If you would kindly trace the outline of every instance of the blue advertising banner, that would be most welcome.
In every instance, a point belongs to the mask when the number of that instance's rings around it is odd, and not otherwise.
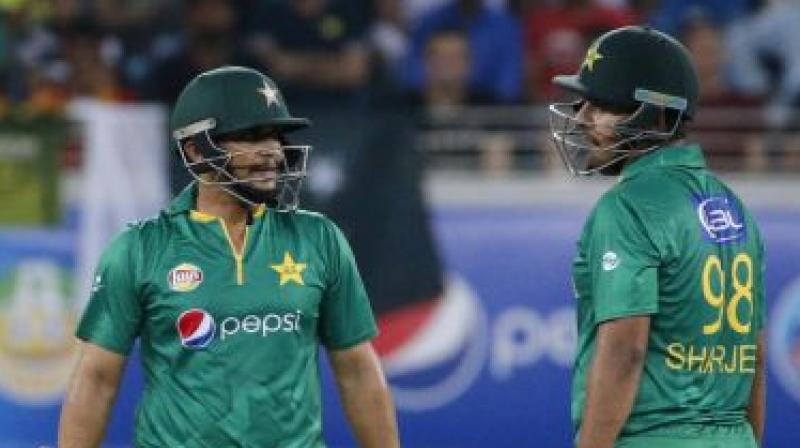
[[[55,427],[58,417],[59,406],[74,360],[74,339],[72,335],[77,315],[72,299],[75,242],[74,233],[69,231],[41,231],[0,232],[0,447],[28,447],[55,442]]]
[[[573,435],[569,420],[570,370],[575,340],[573,295],[568,275],[575,245],[586,211],[539,208],[444,208],[434,211],[433,224],[449,276],[446,291],[424,328],[396,352],[383,360],[394,392],[404,447],[569,447]],[[55,445],[59,404],[72,354],[70,343],[62,330],[74,324],[75,314],[71,305],[75,242],[72,232],[0,231],[0,447]],[[800,216],[798,211],[756,210],[768,248],[767,288],[769,307],[769,391],[767,447],[800,447],[800,278],[800,241],[795,236]],[[135,354],[129,366],[104,446],[131,446],[134,408],[143,383]],[[330,446],[354,446],[329,371],[324,367],[325,429]],[[34,297],[22,304],[18,297]]]
[[[444,326],[458,327],[468,321],[468,334],[459,339],[450,357],[417,368],[413,375],[398,375],[387,369],[398,403],[402,441],[408,447],[570,447],[573,435],[569,417],[571,361],[575,344],[573,295],[568,275],[586,210],[477,208],[473,209],[438,209],[434,215],[435,231],[448,269],[456,280],[456,289],[471,293],[474,318],[467,312],[455,313],[452,320],[440,322]],[[766,277],[769,314],[768,420],[765,446],[778,447],[800,446],[800,314],[800,241],[796,237],[800,213],[794,211],[756,210],[766,242],[768,267]],[[327,410],[329,439],[333,446],[353,446],[337,403],[333,399]]]

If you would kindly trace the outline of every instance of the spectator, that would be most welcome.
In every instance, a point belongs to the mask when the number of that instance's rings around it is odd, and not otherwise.
[[[152,28],[156,24],[164,22],[171,22],[177,10],[179,0],[93,0],[96,18],[103,26],[122,31],[133,30],[141,30],[148,27]]]
[[[88,97],[110,102],[119,102],[130,101],[134,99],[134,94],[122,86],[118,70],[118,63],[121,57],[119,43],[112,37],[106,36],[96,23],[89,19],[84,19],[65,26],[59,32],[68,75],[66,83],[67,90],[71,96]]]
[[[157,42],[161,42],[159,38],[172,34],[183,25],[182,20],[185,4],[180,0],[93,0],[94,17],[104,29],[111,30],[120,43],[120,51],[119,72],[125,83],[137,89],[146,88],[147,76],[153,70],[154,58],[151,50]]]
[[[48,26],[52,16],[43,14],[32,4],[27,3],[12,5],[4,5],[0,18],[2,29],[4,46],[8,50],[2,52],[3,62],[3,89],[10,104],[17,104],[25,102],[31,95],[32,85],[42,79],[41,73],[46,65],[58,55],[59,43],[56,36]]]
[[[9,41],[9,27],[7,21],[6,14],[0,14],[0,105],[0,112],[5,111],[7,103],[6,92],[8,89],[8,77],[12,65],[10,56],[11,48],[11,44]]]
[[[421,102],[429,109],[436,109],[455,108],[468,105],[486,104],[490,102],[490,97],[482,91],[470,88],[469,82],[470,68],[473,63],[467,36],[462,31],[445,29],[437,31],[431,35],[425,46],[423,71],[424,79],[421,91]]]
[[[737,24],[731,26],[729,38],[732,54],[731,65],[732,82],[736,88],[754,95],[762,95],[771,97],[768,116],[771,124],[780,127],[786,125],[791,115],[791,107],[800,97],[800,4],[792,0],[770,0],[767,6],[757,14]]]
[[[322,102],[327,99],[339,101],[356,93],[370,82],[370,63],[367,42],[367,31],[368,21],[364,11],[369,10],[360,1],[332,0],[289,0],[285,2],[270,3],[255,12],[247,27],[248,39],[254,55],[284,87],[286,96],[292,98],[294,103],[304,103],[308,100]]]
[[[556,74],[576,72],[582,60],[586,49],[593,39],[609,30],[623,26],[635,24],[638,19],[634,11],[626,7],[615,7],[607,6],[587,0],[557,0],[529,8],[523,15],[525,51],[528,97],[532,99],[551,100],[560,94],[551,81]]]
[[[765,169],[768,163],[765,145],[761,136],[765,127],[762,110],[763,98],[742,93],[733,89],[725,75],[725,69],[728,62],[722,30],[703,15],[698,15],[687,21],[680,32],[682,40],[692,55],[697,69],[700,93],[698,113],[693,122],[697,139],[702,145],[709,157],[709,163],[721,169],[759,171]]]
[[[800,115],[797,110],[800,105],[800,4],[793,0],[769,0],[765,7],[755,15],[731,27],[730,38],[733,54],[732,78],[736,86],[747,91],[768,96],[767,121],[773,129],[770,151],[781,155],[779,160],[775,160],[775,168],[791,172],[800,171]]]
[[[403,7],[407,20],[414,22],[418,22],[420,17],[435,9],[440,7],[447,3],[450,0],[403,0]],[[526,0],[484,0],[483,4],[490,8],[499,11],[506,10],[510,4],[519,3],[520,1],[524,2]]]
[[[470,51],[472,55],[470,73],[470,88],[489,92],[497,102],[514,102],[520,99],[522,88],[522,58],[520,26],[516,19],[503,11],[489,8],[483,4],[482,0],[451,0],[451,1],[421,17],[419,23],[412,27],[412,48],[408,65],[408,85],[413,89],[418,89],[422,85],[424,76],[423,71],[425,45],[431,35],[440,29],[464,29],[469,39]]]
[[[110,101],[124,101],[133,99],[133,94],[122,86],[117,70],[120,53],[116,40],[98,26],[88,13],[75,2],[66,1],[48,9],[35,2],[23,5],[9,14],[11,27],[8,36],[15,51],[8,53],[10,91],[16,102],[22,105],[22,113],[33,115],[52,115],[62,113],[69,100],[75,96],[89,97]]]
[[[681,25],[690,16],[702,12],[714,26],[723,28],[737,20],[744,18],[753,10],[757,0],[664,0],[652,11],[648,21],[654,28],[675,36],[679,34]]]
[[[190,0],[184,18],[183,28],[176,33],[161,37],[154,46],[153,67],[144,86],[146,98],[168,104],[173,104],[182,87],[197,74],[226,64],[237,65],[254,65],[238,48],[234,33],[237,19],[236,11],[227,0]]]
[[[428,136],[445,135],[450,132],[474,132],[477,137],[469,140],[479,154],[478,163],[483,174],[493,176],[502,176],[507,174],[513,166],[513,140],[502,133],[483,128],[477,129],[469,129],[473,124],[463,121],[463,108],[469,106],[479,106],[491,103],[491,96],[469,87],[469,71],[471,64],[471,55],[467,36],[459,30],[443,29],[432,34],[425,46],[423,73],[425,77],[422,90],[417,103],[423,107],[424,117],[423,127]]]
[[[402,83],[401,71],[408,55],[410,43],[407,31],[406,19],[402,6],[402,0],[375,0],[375,18],[370,28],[369,34],[372,49],[376,60],[376,64],[381,70],[381,78],[387,80],[391,83],[398,85]]]

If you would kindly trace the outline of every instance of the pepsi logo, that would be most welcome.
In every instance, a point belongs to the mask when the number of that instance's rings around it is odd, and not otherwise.
[[[477,295],[463,279],[455,276],[448,279],[445,294],[429,312],[425,323],[404,343],[383,355],[382,359],[392,390],[394,400],[399,409],[411,411],[426,411],[442,407],[463,395],[477,379],[484,366],[488,352],[489,331],[487,317]]]
[[[169,272],[167,281],[171,290],[179,292],[188,292],[197,288],[203,282],[203,273],[200,268],[192,264],[187,263],[183,263],[170,270]]]
[[[576,312],[573,307],[563,307],[551,310],[546,315],[530,307],[517,305],[505,308],[490,315],[477,293],[464,278],[452,274],[447,280],[442,297],[425,306],[413,305],[406,310],[395,311],[389,314],[406,328],[413,328],[412,333],[401,336],[400,341],[375,340],[375,345],[380,354],[397,408],[404,411],[421,412],[445,408],[474,389],[485,387],[484,371],[494,382],[502,383],[515,380],[516,375],[527,374],[530,368],[546,360],[561,368],[570,368],[574,359],[577,345]],[[393,325],[384,314],[381,318],[383,336],[393,334]]]
[[[176,324],[181,343],[185,347],[193,349],[202,349],[207,347],[214,338],[216,330],[216,326],[212,316],[206,311],[199,309],[192,309],[182,313],[178,318]]]

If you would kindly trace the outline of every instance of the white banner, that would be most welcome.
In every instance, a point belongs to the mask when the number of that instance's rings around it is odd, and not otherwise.
[[[165,108],[155,105],[123,105],[81,100],[71,104],[70,113],[72,118],[84,124],[84,172],[82,183],[80,204],[81,216],[78,243],[77,277],[78,283],[76,304],[81,310],[88,298],[95,266],[106,244],[129,222],[149,217],[157,213],[169,200],[168,169],[168,140]]]

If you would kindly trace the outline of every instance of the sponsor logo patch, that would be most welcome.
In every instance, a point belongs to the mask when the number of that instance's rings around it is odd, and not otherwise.
[[[192,309],[182,313],[178,318],[176,324],[181,343],[185,347],[193,349],[201,349],[205,348],[210,344],[214,337],[216,332],[216,326],[213,318],[207,311],[200,309]]]
[[[186,263],[182,263],[169,271],[168,278],[168,283],[171,290],[179,292],[189,292],[194,290],[203,282],[203,273],[200,268],[192,264]]]
[[[603,255],[602,260],[602,267],[604,271],[609,271],[613,270],[617,268],[620,262],[619,256],[613,251],[608,251]]]
[[[735,200],[726,196],[709,196],[696,198],[696,213],[704,236],[708,241],[719,244],[731,243],[743,241],[746,237],[746,228],[744,222],[743,215]]]

